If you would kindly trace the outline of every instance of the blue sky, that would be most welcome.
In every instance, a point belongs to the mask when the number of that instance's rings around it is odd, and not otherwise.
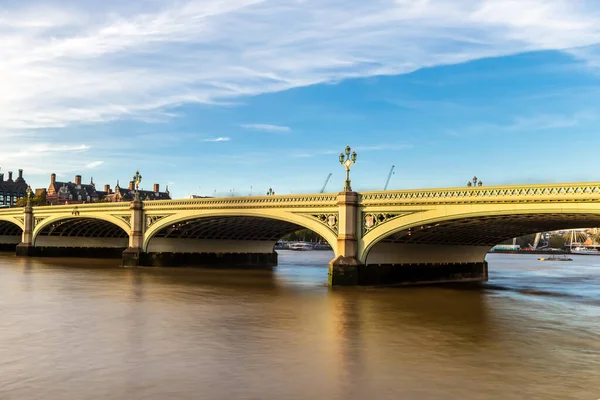
[[[336,157],[347,143],[357,150],[358,160],[351,172],[354,190],[382,190],[391,164],[396,166],[389,189],[462,186],[475,174],[487,184],[598,181],[600,70],[600,4],[595,1],[539,0],[343,0],[203,0],[118,2],[14,1],[0,0],[0,166],[3,173],[21,168],[33,187],[46,187],[52,172],[69,181],[76,173],[101,185],[128,181],[138,168],[144,177],[142,187],[150,188],[153,183],[168,184],[174,198],[194,194],[213,195],[263,193],[271,186],[278,194],[318,192],[328,174],[333,173],[327,191],[341,190],[345,174]]]

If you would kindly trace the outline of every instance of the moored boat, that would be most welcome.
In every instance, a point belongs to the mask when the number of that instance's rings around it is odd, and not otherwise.
[[[294,242],[289,244],[289,248],[290,250],[301,251],[306,251],[313,250],[313,244],[308,242]]]
[[[575,247],[569,251],[573,254],[594,255],[599,255],[600,251],[595,248],[583,247]]]

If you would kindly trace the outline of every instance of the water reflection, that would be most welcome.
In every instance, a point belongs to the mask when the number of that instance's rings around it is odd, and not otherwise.
[[[0,398],[173,399],[365,399],[511,399],[534,398],[578,399],[598,397],[600,377],[600,348],[597,331],[600,307],[592,302],[600,300],[600,258],[582,258],[567,268],[514,257],[489,259],[492,282],[482,288],[468,290],[440,287],[402,288],[348,288],[326,289],[328,253],[281,254],[281,266],[273,271],[166,269],[121,269],[111,260],[82,260],[24,259],[0,255],[0,306],[4,315],[0,327]]]

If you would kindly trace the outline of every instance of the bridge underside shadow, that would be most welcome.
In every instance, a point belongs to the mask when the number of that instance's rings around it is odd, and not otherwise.
[[[0,251],[13,252],[15,251],[16,247],[20,242],[22,237],[22,229],[17,225],[13,223],[5,221],[0,221]]]
[[[486,255],[493,246],[511,238],[540,232],[600,226],[600,214],[526,214],[524,215],[501,215],[456,219],[434,222],[403,228],[381,239],[367,253],[364,266],[359,269],[358,284],[370,285],[375,284],[403,284],[481,281],[486,281],[488,276],[488,266],[485,260]]]
[[[90,218],[77,217],[58,221],[44,227],[34,238],[34,245],[26,249],[28,256],[47,257],[77,257],[100,258],[121,258],[123,252],[128,246],[129,234],[117,225],[103,220]]]
[[[145,254],[140,255],[140,266],[192,266],[215,267],[250,268],[271,267],[276,266],[278,261],[277,254],[274,250],[275,243],[284,236],[303,228],[299,225],[285,221],[269,218],[249,216],[216,216],[191,219],[171,224],[161,229],[148,241]]]

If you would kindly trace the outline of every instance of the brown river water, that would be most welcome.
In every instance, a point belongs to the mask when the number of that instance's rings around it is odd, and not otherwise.
[[[433,287],[403,288],[337,288],[331,291],[326,287],[329,252],[280,252],[280,266],[273,271],[182,269],[121,269],[115,260],[22,259],[0,252],[0,400],[129,399],[284,399],[369,399],[600,399],[600,256],[573,256],[574,262],[540,262],[535,255],[488,255],[491,281],[479,288]]]

